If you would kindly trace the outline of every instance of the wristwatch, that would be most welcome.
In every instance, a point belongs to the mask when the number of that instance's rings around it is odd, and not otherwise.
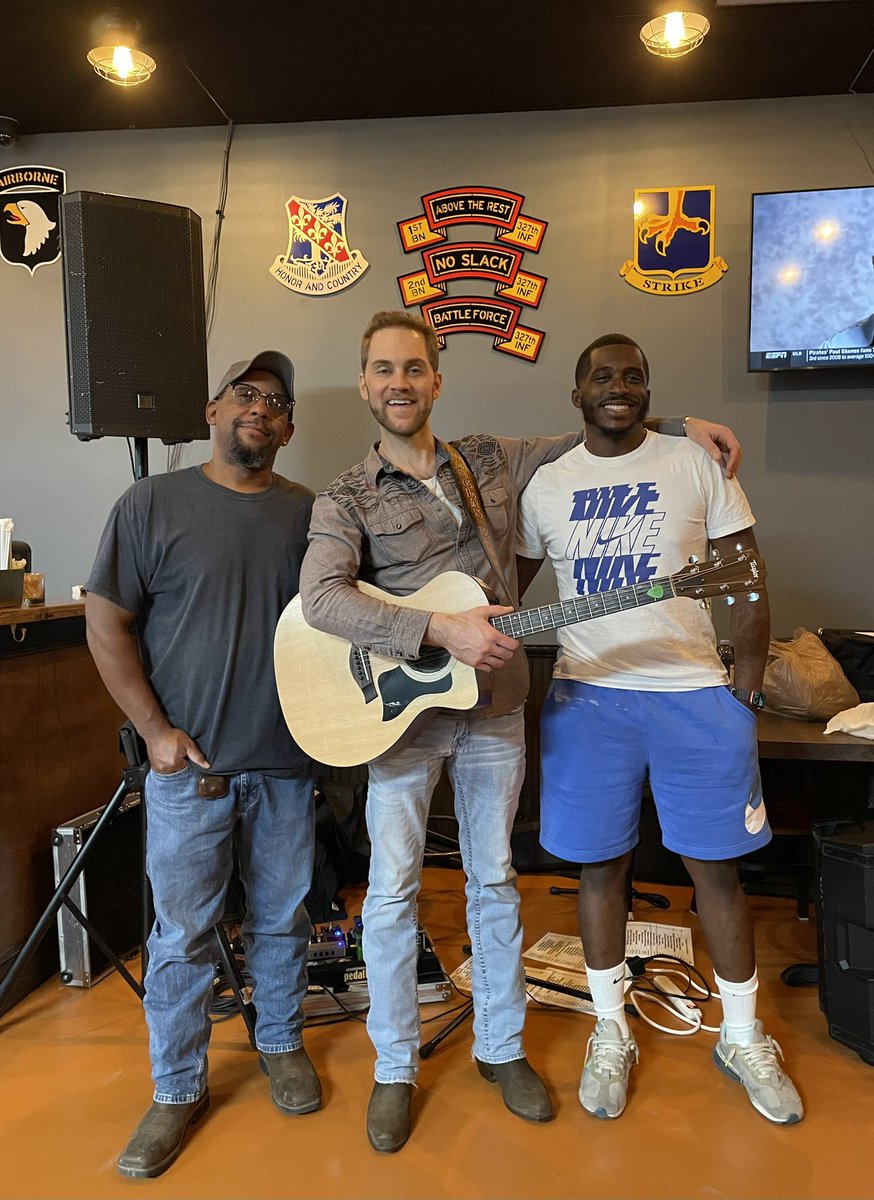
[[[760,710],[765,707],[766,700],[765,696],[761,691],[755,690],[740,690],[730,685],[729,690],[732,695],[744,703],[755,709]]]

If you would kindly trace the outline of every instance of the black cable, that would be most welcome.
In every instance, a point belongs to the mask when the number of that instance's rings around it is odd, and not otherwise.
[[[215,221],[205,287],[205,332],[207,344],[209,342],[214,322],[221,239],[228,193],[229,171],[229,156],[235,128],[235,124],[190,66],[186,63],[186,68],[227,122],[226,140],[222,160],[218,201],[215,211]],[[173,471],[179,467],[184,447],[183,443],[177,443],[167,449],[167,469]]]
[[[222,163],[218,204],[215,213],[215,222],[205,295],[206,337],[208,343],[212,330],[215,313],[215,299],[217,287],[221,239],[228,193],[230,150],[235,128],[233,119],[228,119],[227,134]]]
[[[670,900],[662,894],[642,892],[632,887],[631,892],[632,901],[637,900],[646,903],[655,908],[666,910],[670,908]]]
[[[633,956],[626,960],[634,978],[633,988],[660,996],[690,999],[688,990],[691,986],[693,978],[704,990],[700,997],[695,997],[695,1003],[705,1003],[713,998],[714,994],[706,978],[698,968],[677,956],[669,954],[657,954],[648,956]],[[687,992],[669,993],[657,988],[648,987],[644,983],[646,969],[652,962],[669,961],[682,967],[687,976]]]

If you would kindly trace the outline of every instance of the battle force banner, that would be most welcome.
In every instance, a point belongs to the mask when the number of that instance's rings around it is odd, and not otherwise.
[[[544,332],[519,323],[523,309],[538,307],[547,282],[546,278],[522,269],[524,254],[539,252],[548,223],[522,213],[525,196],[498,188],[462,186],[422,195],[422,213],[397,224],[404,253],[421,253],[423,269],[397,277],[404,306],[420,305],[423,317],[434,325],[442,341],[451,333],[482,333],[494,336],[493,349],[535,363],[545,336]],[[474,295],[448,296],[449,285],[481,280],[494,285],[494,298]],[[494,230],[492,242],[479,235],[476,239],[450,241],[447,231],[458,225],[487,227]]]

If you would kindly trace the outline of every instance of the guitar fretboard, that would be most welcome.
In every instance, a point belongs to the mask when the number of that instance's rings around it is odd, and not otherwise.
[[[676,596],[672,578],[666,576],[642,583],[606,592],[566,600],[489,619],[490,623],[502,633],[515,638],[523,638],[532,634],[593,619],[659,602]]]

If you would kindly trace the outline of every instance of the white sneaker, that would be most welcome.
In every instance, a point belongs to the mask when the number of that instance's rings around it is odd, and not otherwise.
[[[712,1052],[713,1061],[722,1072],[743,1085],[751,1102],[758,1112],[774,1123],[796,1124],[803,1118],[803,1105],[796,1089],[777,1061],[783,1058],[782,1048],[772,1037],[763,1034],[762,1021],[756,1020],[753,1041],[749,1046],[742,1046],[725,1041],[725,1025],[721,1025],[720,1038]]]
[[[628,1081],[632,1065],[638,1061],[638,1046],[631,1037],[623,1037],[618,1025],[614,1020],[608,1018],[597,1021],[594,1032],[589,1038],[586,1058],[579,1089],[579,1097],[582,1107],[593,1116],[604,1119],[612,1119],[620,1116],[626,1105]]]

